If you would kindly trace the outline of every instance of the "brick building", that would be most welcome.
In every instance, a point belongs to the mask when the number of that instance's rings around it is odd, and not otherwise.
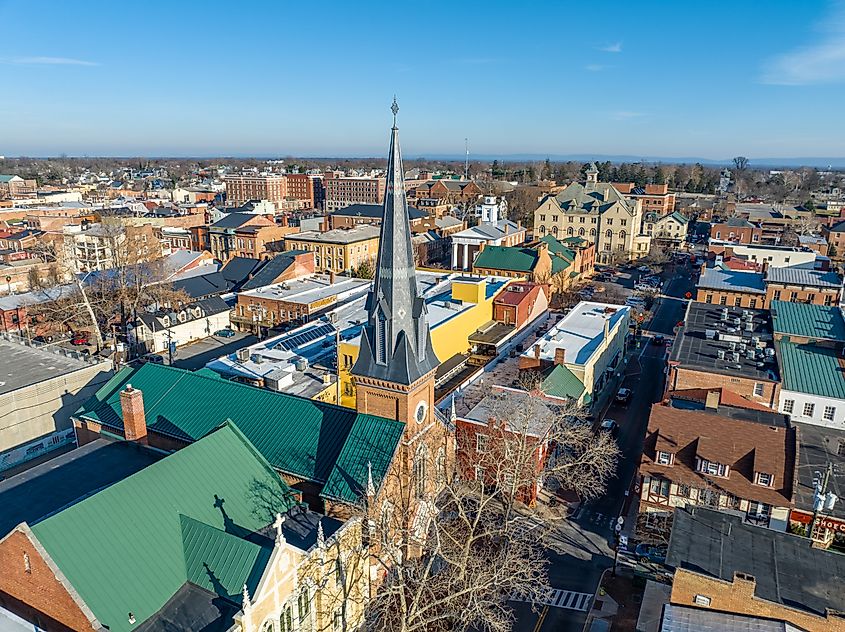
[[[33,179],[25,179],[15,175],[6,175],[0,174],[0,199],[12,198],[37,197],[37,182]]]
[[[548,306],[548,290],[547,286],[530,282],[517,281],[509,284],[493,300],[493,320],[504,324],[515,325],[516,329],[520,329],[529,322],[530,317],[534,314],[538,300]]]
[[[678,331],[668,360],[667,391],[704,388],[725,388],[749,400],[773,409],[777,408],[780,385],[780,377],[775,352],[769,313],[763,310],[745,309],[690,301],[681,327]]]
[[[322,176],[309,174],[286,174],[285,177],[287,188],[287,198],[291,200],[302,201],[307,208],[319,208],[324,202],[323,181]]]
[[[366,224],[376,226],[381,224],[384,211],[383,206],[378,204],[359,204],[355,203],[341,208],[325,216],[326,225],[324,230],[347,229]],[[409,215],[410,225],[413,232],[424,230],[423,225],[428,216],[426,212],[409,206]]]
[[[769,267],[766,274],[766,304],[770,304],[774,300],[805,303],[828,306],[837,306],[841,303],[843,283],[841,277],[836,273],[832,271],[815,270],[801,267]]]
[[[288,196],[286,176],[279,174],[236,174],[224,176],[227,203],[235,206],[243,204],[251,200],[266,200],[279,207]]]
[[[445,201],[449,203],[470,203],[475,201],[483,194],[479,186],[472,181],[445,179],[438,179],[423,182],[410,190],[408,195],[410,199],[430,199]]]
[[[733,217],[721,222],[715,222],[711,224],[710,231],[710,239],[745,244],[756,244],[761,242],[762,234],[762,229],[743,218],[739,217]]]
[[[676,512],[667,557],[667,565],[675,569],[669,601],[672,605],[680,605],[717,612],[738,614],[785,622],[807,632],[845,632],[845,591],[840,590],[841,579],[845,574],[845,556],[809,547],[806,539],[786,533],[762,528],[746,523],[738,516],[703,508],[678,508]]]
[[[698,302],[722,306],[742,307],[754,309],[765,308],[768,303],[765,281],[762,273],[742,270],[734,270],[725,265],[715,267],[703,267],[697,286],[697,294],[696,298]]]
[[[296,228],[276,224],[273,220],[261,215],[242,213],[230,213],[210,226],[208,232],[208,243],[210,251],[220,261],[225,262],[234,257],[265,258],[272,251],[279,252],[283,250],[285,236],[298,231]]]
[[[353,204],[383,204],[385,192],[385,178],[378,178],[328,177],[324,180],[325,192],[325,211],[329,213]]]
[[[659,216],[668,215],[675,211],[676,195],[674,192],[670,192],[667,184],[647,184],[643,187],[637,186],[633,183],[613,183],[612,186],[625,196],[632,199],[642,201],[642,208],[644,213],[655,213]]]
[[[347,229],[337,229],[324,232],[309,231],[291,235],[285,240],[286,250],[304,250],[313,252],[315,256],[315,270],[319,272],[345,272],[356,268],[366,261],[373,261],[378,253],[380,231],[378,226],[366,224]]]
[[[839,221],[828,226],[822,226],[822,236],[828,241],[828,250],[826,254],[833,259],[840,260],[845,259],[845,221]]]

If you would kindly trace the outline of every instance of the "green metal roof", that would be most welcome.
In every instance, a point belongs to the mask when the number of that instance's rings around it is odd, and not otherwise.
[[[387,470],[404,431],[404,424],[397,421],[390,421],[368,416],[360,416],[356,421],[350,434],[321,493],[322,497],[346,500],[360,498],[365,493],[368,479],[368,462],[372,467],[375,490],[380,489],[381,479]]]
[[[689,219],[678,211],[675,211],[670,214],[670,217],[674,218],[677,221],[682,224],[687,224],[689,221]]]
[[[487,246],[478,255],[473,266],[479,268],[529,273],[533,271],[538,259],[538,254],[534,249],[523,247],[491,246]]]
[[[262,546],[184,515],[179,515],[186,576],[185,580],[237,603],[242,600],[242,588],[245,583],[252,591],[259,581],[272,552],[271,546]]]
[[[817,339],[845,341],[845,323],[841,310],[834,306],[823,306],[774,300],[770,307],[774,332],[779,334]]]
[[[552,262],[552,274],[557,274],[567,269],[575,259],[576,253],[551,235],[546,235],[539,240],[548,245],[548,249]]]
[[[845,399],[845,375],[843,375],[843,368],[836,350],[811,344],[796,344],[782,339],[778,345],[782,372],[783,390],[793,391],[831,398]]]
[[[147,363],[137,368],[123,368],[77,411],[76,416],[93,420],[122,431],[123,425],[119,394],[127,382],[143,392],[147,425],[151,430],[187,441],[195,441],[226,419],[232,419],[267,460],[277,469],[307,480],[324,483],[330,478],[343,450],[352,459],[357,438],[356,421],[361,421],[374,448],[391,453],[398,442],[396,421],[358,413],[352,409],[242,384],[162,365]],[[386,472],[380,461],[373,461],[374,480],[378,485]],[[365,478],[357,481],[362,486],[366,484]]]
[[[584,385],[572,371],[563,365],[556,365],[542,383],[541,387],[541,391],[550,396],[561,398],[570,398],[576,400],[580,399],[585,390]]]
[[[114,632],[134,629],[127,619],[131,611],[139,624],[154,614],[189,580],[224,596],[237,598],[237,589],[246,583],[254,589],[267,555],[250,542],[233,542],[268,526],[277,512],[286,513],[293,504],[288,487],[232,422],[228,422],[202,439],[123,480],[33,525],[31,530],[100,622]]]

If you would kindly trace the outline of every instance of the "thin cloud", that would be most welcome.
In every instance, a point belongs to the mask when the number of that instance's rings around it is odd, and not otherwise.
[[[633,111],[617,111],[612,114],[612,118],[615,120],[628,120],[645,116],[645,113],[641,112]]]
[[[622,53],[622,42],[616,42],[598,48],[599,51],[610,53]]]
[[[585,70],[592,72],[599,72],[605,69],[607,67],[606,66],[599,64],[589,64],[585,66]]]
[[[832,18],[826,21],[822,27],[822,34],[814,44],[796,49],[790,52],[776,56],[766,63],[760,79],[762,83],[777,85],[800,85],[823,84],[845,82],[845,3],[838,2]]]
[[[99,63],[80,59],[61,57],[35,56],[33,57],[21,57],[2,59],[2,63],[17,65],[61,65],[84,66],[99,66]]]

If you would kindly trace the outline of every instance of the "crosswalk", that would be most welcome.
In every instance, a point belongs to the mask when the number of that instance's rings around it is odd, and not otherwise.
[[[593,594],[552,588],[545,588],[536,598],[531,600],[514,595],[513,600],[518,601],[532,601],[536,604],[559,608],[587,612],[590,607],[593,598]]]

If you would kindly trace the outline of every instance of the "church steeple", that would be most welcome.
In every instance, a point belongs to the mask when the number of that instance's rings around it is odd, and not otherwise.
[[[353,375],[379,379],[399,384],[409,385],[435,369],[440,364],[432,348],[425,303],[417,289],[408,207],[396,120],[398,109],[395,97],[391,108],[394,118],[390,143],[383,216],[380,231],[379,250],[373,287],[368,296],[366,306],[368,317],[362,336],[359,356],[352,370]]]

